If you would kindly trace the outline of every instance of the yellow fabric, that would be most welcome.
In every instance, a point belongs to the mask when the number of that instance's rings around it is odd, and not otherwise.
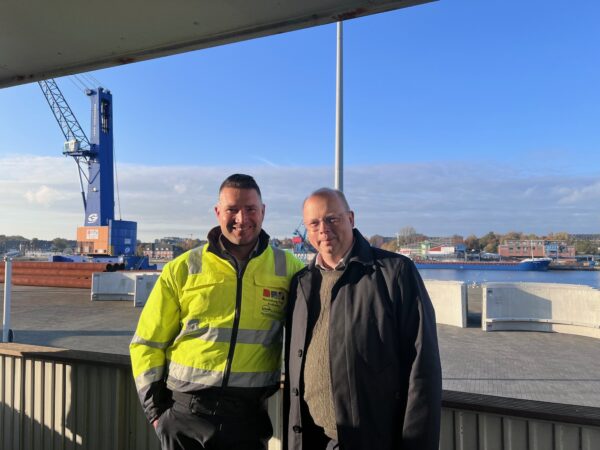
[[[134,375],[139,388],[164,376],[164,368],[170,365],[168,385],[184,391],[197,389],[199,384],[219,384],[226,366],[230,345],[231,330],[234,324],[238,280],[236,270],[230,262],[207,250],[208,244],[202,248],[201,273],[189,273],[188,260],[193,250],[166,264],[142,312],[130,350]],[[281,333],[291,277],[305,265],[286,251],[286,275],[281,277],[275,274],[274,250],[269,246],[264,252],[249,261],[242,278],[242,295],[238,337],[231,366],[230,385],[236,385],[236,380],[243,379],[238,386],[261,384],[252,374],[278,374],[281,364]],[[216,377],[207,381],[206,374]]]

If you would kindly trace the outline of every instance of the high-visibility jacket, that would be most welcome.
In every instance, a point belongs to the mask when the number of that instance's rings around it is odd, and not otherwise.
[[[257,252],[248,262],[242,273],[238,272],[234,262],[221,253],[219,246],[214,242],[221,231],[217,227],[210,232],[208,244],[189,251],[166,264],[143,309],[130,349],[133,371],[139,395],[149,420],[154,420],[162,412],[157,402],[157,391],[164,387],[165,379],[167,389],[182,392],[194,392],[212,388],[251,388],[263,393],[266,388],[273,392],[280,379],[282,344],[282,333],[290,280],[304,265],[290,253],[267,245],[269,237],[262,230]]]

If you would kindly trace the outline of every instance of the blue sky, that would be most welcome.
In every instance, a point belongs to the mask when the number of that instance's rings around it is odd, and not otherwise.
[[[598,50],[600,46],[600,4],[591,0],[575,0],[571,2],[446,0],[344,22],[345,190],[363,233],[392,235],[409,224],[425,234],[438,235],[520,231],[542,234],[559,231],[598,232],[600,215],[596,210],[600,196],[600,103]],[[215,222],[212,211],[220,181],[235,170],[254,174],[263,188],[267,212],[265,227],[273,236],[289,236],[300,221],[300,203],[309,191],[333,183],[333,159],[335,104],[335,25],[329,25],[90,73],[114,94],[114,128],[123,219],[138,221],[138,236],[144,240],[169,235],[203,235]],[[62,136],[36,83],[0,90],[0,234],[21,234],[31,238],[73,237],[83,215],[75,165],[61,156]],[[89,128],[89,101],[68,78],[59,78],[58,83],[86,132]]]

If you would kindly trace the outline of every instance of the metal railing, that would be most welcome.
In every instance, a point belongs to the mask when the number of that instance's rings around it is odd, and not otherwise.
[[[475,394],[444,390],[443,401],[440,450],[592,450],[600,448],[600,408],[587,407]]]
[[[55,450],[72,449],[109,450],[159,450],[158,438],[146,420],[137,397],[128,356],[60,349],[8,343],[0,345],[0,450]],[[594,408],[506,398],[449,391],[444,391],[440,450],[513,450],[517,449],[538,450],[590,450],[600,448],[600,408]],[[269,401],[269,411],[274,422],[275,436],[269,444],[269,450],[281,449],[282,402],[280,393]]]
[[[158,441],[141,410],[133,382],[128,358],[124,356],[56,349],[18,344],[1,344],[0,349],[0,446],[2,450],[64,449],[119,450],[140,449],[159,450]]]

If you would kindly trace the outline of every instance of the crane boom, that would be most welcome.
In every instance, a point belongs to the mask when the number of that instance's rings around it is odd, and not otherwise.
[[[54,79],[50,79],[37,82],[41,89],[67,142],[75,141],[79,142],[79,146],[81,150],[91,150],[90,142],[65,99]]]

